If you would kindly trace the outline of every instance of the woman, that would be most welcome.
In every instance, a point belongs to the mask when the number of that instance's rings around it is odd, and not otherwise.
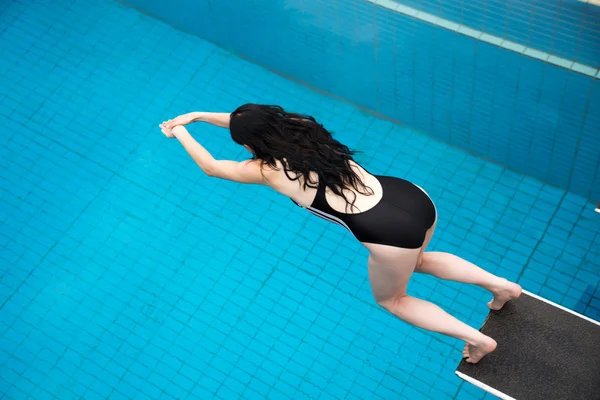
[[[519,297],[522,289],[519,285],[493,275],[474,265],[452,254],[440,252],[424,252],[436,227],[437,214],[435,206],[427,194],[419,187],[402,179],[371,174],[353,160],[353,152],[333,138],[330,133],[312,117],[288,112],[277,106],[246,104],[231,113],[189,113],[160,124],[161,131],[169,138],[177,138],[203,171],[210,176],[246,183],[263,184],[292,199],[296,204],[325,219],[345,227],[369,250],[368,273],[374,297],[378,304],[407,323],[466,341],[463,354],[468,362],[475,363],[497,347],[494,340],[453,317],[434,304],[407,295],[406,290],[409,279],[414,271],[430,274],[439,278],[478,285],[490,291],[494,296],[487,306],[498,311],[507,301]],[[250,160],[242,162],[216,160],[198,143],[194,140],[184,126],[197,120],[229,129],[233,140],[247,149],[253,155]]]

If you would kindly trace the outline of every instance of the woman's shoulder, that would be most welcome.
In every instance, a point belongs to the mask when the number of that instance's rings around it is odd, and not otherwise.
[[[266,181],[265,183],[270,186],[278,185],[281,179],[281,175],[283,172],[282,164],[278,161],[275,162],[275,165],[268,163],[261,159],[253,159],[249,162],[253,162],[260,166],[262,174]]]
[[[291,198],[295,199],[303,197],[304,189],[304,183],[305,177],[301,174],[295,171],[284,168],[284,163],[278,160],[273,164],[268,164],[263,161],[261,161],[263,165],[263,172],[267,185],[279,193]],[[316,178],[311,173],[312,179]]]

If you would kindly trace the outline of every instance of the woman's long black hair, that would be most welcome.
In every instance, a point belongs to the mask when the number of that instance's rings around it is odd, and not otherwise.
[[[355,152],[333,138],[331,134],[311,116],[287,112],[279,106],[244,104],[231,114],[230,129],[232,140],[241,145],[246,145],[252,150],[254,159],[259,159],[272,168],[277,168],[277,160],[282,163],[286,176],[293,181],[304,176],[304,187],[318,188],[318,182],[311,179],[310,171],[317,172],[319,180],[335,194],[345,199],[347,205],[354,207],[356,196],[350,202],[341,189],[351,187],[362,194],[373,195],[372,189],[366,186],[349,164]],[[295,176],[290,175],[292,171]]]

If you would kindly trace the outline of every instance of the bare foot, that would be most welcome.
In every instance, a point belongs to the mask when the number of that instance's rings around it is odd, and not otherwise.
[[[483,357],[492,352],[496,349],[497,344],[495,340],[487,336],[483,335],[481,341],[477,343],[466,343],[463,352],[463,356],[466,360],[466,362],[474,364],[480,361]]]
[[[490,290],[494,294],[494,298],[487,304],[490,309],[495,310],[499,310],[503,307],[505,303],[511,300],[518,298],[521,294],[522,290],[521,286],[516,283],[511,282],[505,279],[501,278],[500,284],[495,288]]]

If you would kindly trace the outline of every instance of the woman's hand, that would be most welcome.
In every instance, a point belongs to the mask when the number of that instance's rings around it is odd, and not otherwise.
[[[172,119],[167,121],[165,121],[160,125],[164,125],[167,128],[171,129],[179,125],[186,125],[190,123],[195,122],[198,118],[198,114],[200,114],[196,112],[193,112],[189,113],[183,114]]]
[[[168,138],[175,138],[175,133],[172,131],[175,129],[169,128],[167,127],[164,122],[158,126],[160,127],[162,133]]]

